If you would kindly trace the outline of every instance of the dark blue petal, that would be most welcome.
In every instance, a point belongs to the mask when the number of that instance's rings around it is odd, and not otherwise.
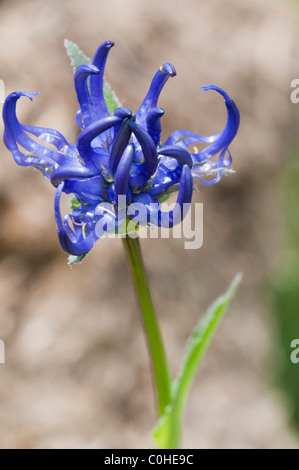
[[[135,116],[134,118],[132,111],[128,108],[124,107],[119,107],[114,111],[114,115],[119,117],[123,119],[123,120],[131,118],[131,119],[135,120]],[[121,127],[122,122],[121,124],[116,125],[114,128],[114,137],[115,139]]]
[[[134,122],[129,121],[129,125],[131,129],[139,143],[140,143],[144,158],[144,162],[142,165],[142,170],[143,174],[146,179],[153,175],[157,168],[158,161],[156,147],[153,140],[145,130],[139,125]]]
[[[123,119],[130,118],[132,117],[132,112],[129,108],[125,107],[119,107],[115,109],[114,115],[119,117]]]
[[[50,179],[51,183],[56,187],[63,181],[67,179],[73,178],[80,179],[89,178],[95,176],[94,172],[93,172],[89,169],[83,166],[79,167],[67,167],[63,166],[53,170],[51,174]]]
[[[55,215],[57,226],[57,231],[60,243],[63,250],[70,254],[77,256],[87,253],[93,246],[97,239],[95,232],[89,227],[88,233],[84,235],[84,227],[81,223],[79,228],[77,225],[75,232],[70,229],[69,224],[64,223],[62,220],[60,210],[60,202],[61,194],[64,188],[64,182],[61,182],[56,191],[54,207]],[[68,215],[65,220],[68,221]]]
[[[169,63],[164,63],[159,69],[156,73],[153,79],[150,87],[148,92],[139,109],[136,114],[136,122],[139,124],[144,125],[146,115],[152,107],[156,107],[160,93],[165,84],[169,77],[173,77],[177,74],[173,65]]]
[[[41,170],[47,178],[49,177],[52,170],[58,166],[71,165],[80,165],[79,161],[76,156],[75,146],[69,144],[63,136],[57,131],[53,129],[21,125],[16,116],[16,102],[21,96],[25,96],[32,100],[35,95],[27,92],[22,91],[10,94],[6,99],[3,108],[3,118],[5,127],[4,132],[4,142],[6,146],[11,152],[17,164],[24,166],[33,166]],[[57,151],[44,146],[29,136],[28,132],[37,137],[42,141],[54,145],[57,149]],[[19,148],[20,145],[26,152],[22,152]]]
[[[134,149],[133,145],[128,145],[123,153],[118,166],[115,179],[115,188],[116,202],[118,201],[118,197],[122,195],[126,195],[128,187],[129,175],[133,158],[134,153]]]
[[[88,126],[91,122],[100,118],[100,116],[96,114],[93,108],[93,104],[91,100],[88,88],[87,80],[89,76],[99,74],[98,68],[93,65],[89,64],[83,64],[77,68],[74,77],[75,88],[80,108],[77,116],[81,118],[80,127]]]
[[[150,109],[146,116],[146,125],[148,134],[151,136],[156,146],[156,147],[160,144],[161,130],[161,121],[160,123],[161,118],[164,114],[164,110],[163,109],[159,107],[155,107]]]
[[[93,65],[99,69],[99,74],[96,76],[90,76],[90,89],[91,97],[93,105],[99,112],[102,117],[110,116],[104,97],[103,90],[103,85],[104,71],[107,58],[110,49],[114,46],[114,42],[110,41],[106,41],[101,44],[97,50],[93,59]]]
[[[93,158],[99,158],[94,148],[92,148],[91,144],[94,139],[109,129],[118,124],[122,122],[122,118],[117,116],[110,116],[99,120],[93,123],[81,132],[78,138],[77,143],[77,147],[81,157],[86,164],[91,163],[95,164],[95,161],[93,161]]]
[[[121,157],[129,141],[131,135],[131,131],[128,120],[124,120],[113,142],[110,153],[110,157],[108,166],[105,170],[105,174],[107,178],[114,179]]]

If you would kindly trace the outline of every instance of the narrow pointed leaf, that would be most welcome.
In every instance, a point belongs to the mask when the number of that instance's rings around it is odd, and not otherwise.
[[[225,293],[216,300],[211,306],[195,328],[187,343],[186,355],[179,373],[172,386],[172,398],[170,404],[166,407],[164,415],[160,419],[152,434],[159,448],[177,448],[179,444],[182,418],[185,403],[187,395],[203,355],[208,346],[225,311],[232,299],[241,281],[241,274],[238,274],[232,282]]]
[[[80,66],[87,63],[91,63],[91,61],[81,50],[77,45],[77,44],[65,38],[64,42],[64,46],[66,50],[68,56],[70,57],[71,65],[73,67],[74,71]]]

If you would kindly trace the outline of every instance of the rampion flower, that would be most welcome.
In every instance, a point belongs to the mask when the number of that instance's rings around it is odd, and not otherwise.
[[[222,89],[214,85],[203,86],[202,90],[215,90],[224,98],[227,110],[227,121],[222,133],[206,137],[184,130],[175,130],[161,146],[160,140],[163,109],[157,106],[159,95],[168,78],[177,75],[174,67],[168,63],[163,64],[155,74],[148,92],[136,114],[127,108],[120,105],[111,116],[103,94],[103,80],[105,63],[113,42],[107,41],[99,46],[91,64],[87,63],[78,67],[73,78],[79,104],[76,120],[82,130],[75,145],[70,143],[57,131],[49,128],[35,127],[21,124],[16,117],[16,102],[22,95],[32,100],[35,95],[24,91],[12,93],[7,98],[3,108],[4,130],[4,141],[18,165],[32,166],[42,171],[56,189],[55,204],[55,213],[60,243],[65,251],[76,256],[86,254],[108,229],[115,212],[109,211],[109,206],[116,209],[120,196],[126,197],[127,203],[142,203],[146,210],[144,224],[153,223],[159,226],[171,226],[180,221],[184,215],[183,204],[190,204],[193,190],[193,178],[198,178],[202,184],[208,185],[216,183],[221,179],[223,169],[231,165],[232,159],[228,148],[239,128],[239,113],[235,104]],[[62,192],[75,195],[77,202],[71,213],[62,220],[59,207]],[[177,204],[171,213],[161,211],[160,201],[178,189]],[[209,144],[204,150],[192,153],[186,149],[199,143]],[[121,217],[117,217],[117,227],[125,222]],[[213,179],[204,179],[204,175],[214,175]],[[106,209],[97,209],[104,201]],[[212,162],[212,157],[219,154],[218,160]]]

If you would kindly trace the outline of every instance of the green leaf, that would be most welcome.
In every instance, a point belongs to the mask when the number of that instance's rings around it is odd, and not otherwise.
[[[77,44],[65,38],[64,42],[64,46],[66,49],[67,54],[70,58],[71,61],[71,65],[74,69],[74,71],[81,65],[91,62],[90,58],[87,57],[81,50],[77,45]]]
[[[103,88],[104,98],[108,108],[110,114],[114,114],[115,109],[121,106],[121,102],[120,101],[117,97],[115,93],[111,88],[109,84],[105,79]]]
[[[187,395],[203,355],[208,346],[215,331],[225,311],[233,297],[241,281],[241,274],[238,274],[232,282],[226,292],[213,303],[195,328],[187,343],[186,354],[179,374],[172,386],[172,396],[170,404],[166,407],[164,415],[160,418],[152,434],[157,444],[160,449],[166,448],[177,448],[179,444],[182,418]]]
[[[66,49],[67,54],[70,58],[72,67],[73,67],[74,71],[82,64],[90,63],[92,61],[82,51],[75,43],[67,39],[64,40],[64,45]],[[111,88],[109,84],[104,80],[103,90],[105,102],[111,115],[112,115],[117,107],[121,106],[120,100],[117,97],[115,93]]]

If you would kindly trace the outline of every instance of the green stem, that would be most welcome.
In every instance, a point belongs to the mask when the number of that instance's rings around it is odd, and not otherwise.
[[[156,315],[154,306],[149,287],[146,273],[140,249],[139,238],[132,238],[127,235],[123,240],[125,249],[132,273],[136,291],[140,306],[151,359],[157,394],[159,417],[163,414],[166,406],[170,403],[171,397],[171,384],[167,361],[160,330]]]

